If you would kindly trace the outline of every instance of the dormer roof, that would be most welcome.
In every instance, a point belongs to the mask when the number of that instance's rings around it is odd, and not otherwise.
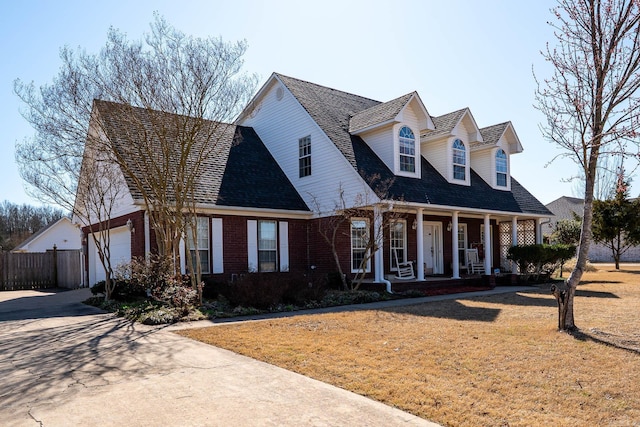
[[[414,91],[390,101],[379,104],[358,113],[351,117],[349,125],[349,132],[353,134],[358,134],[391,123],[402,121],[402,113],[414,100],[418,110],[422,124],[421,128],[426,129],[434,128],[433,123],[417,92]]]
[[[481,142],[475,142],[471,144],[471,148],[473,151],[496,146],[503,139],[506,144],[508,144],[510,153],[519,153],[523,151],[523,148],[515,131],[511,122],[505,122],[480,129],[483,141]]]
[[[465,108],[440,116],[431,118],[436,129],[421,132],[421,138],[428,139],[433,139],[443,137],[453,136],[458,125],[463,122],[466,122],[469,127],[473,128],[473,132],[469,134],[475,134],[471,142],[477,141],[482,142],[482,138],[477,125],[469,108]]]

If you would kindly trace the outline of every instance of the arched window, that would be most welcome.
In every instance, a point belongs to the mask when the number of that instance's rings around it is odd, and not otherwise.
[[[466,151],[464,143],[460,140],[456,139],[453,144],[453,178],[457,180],[466,180]]]
[[[400,171],[407,172],[415,172],[415,138],[414,134],[410,128],[404,125],[399,132]]]
[[[507,187],[507,156],[503,149],[499,149],[496,153],[495,157],[496,171],[496,185],[502,187]]]

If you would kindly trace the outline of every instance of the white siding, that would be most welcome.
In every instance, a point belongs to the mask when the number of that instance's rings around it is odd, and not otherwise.
[[[21,244],[12,251],[17,252],[36,252],[41,253],[51,249],[52,251],[54,244],[58,250],[77,250],[81,248],[81,230],[73,224],[68,218],[64,217],[59,220],[41,233],[32,240],[26,244]]]
[[[509,147],[507,143],[501,139],[497,146],[473,152],[471,155],[471,166],[486,183],[494,188],[499,190],[510,191],[510,158]],[[495,156],[498,148],[500,148],[504,150],[507,156],[507,187],[498,187],[497,185]]]
[[[447,148],[448,139],[446,138],[441,140],[420,144],[422,154],[441,175],[446,179],[450,176],[451,164],[448,147]]]
[[[333,210],[338,199],[340,188],[344,193],[345,201],[351,205],[357,196],[365,194],[370,198],[376,198],[369,194],[370,190],[355,170],[304,109],[284,86],[277,82],[266,90],[262,99],[254,112],[243,119],[240,124],[253,127],[286,175],[310,209],[316,210],[314,199],[323,213],[328,214]],[[311,152],[312,174],[303,178],[299,177],[298,139],[308,135],[311,137]],[[281,100],[277,100],[276,91],[278,87],[284,88],[284,95]]]
[[[492,186],[495,186],[495,177],[492,176],[493,174],[494,167],[492,167],[492,154],[495,150],[489,149],[486,150],[478,151],[471,153],[471,166],[486,183]]]
[[[394,138],[394,127],[391,125],[377,129],[371,132],[360,135],[362,138],[392,171],[395,170],[395,161],[394,156],[397,150],[394,148],[396,138]]]

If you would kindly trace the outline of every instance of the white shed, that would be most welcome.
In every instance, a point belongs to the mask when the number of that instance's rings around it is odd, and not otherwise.
[[[11,251],[15,253],[36,253],[45,252],[52,249],[54,244],[58,250],[81,250],[81,232],[79,228],[71,222],[70,218],[64,217],[52,223],[35,233]]]

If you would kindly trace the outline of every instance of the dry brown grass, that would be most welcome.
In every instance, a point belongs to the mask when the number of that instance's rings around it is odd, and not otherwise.
[[[531,426],[640,425],[640,268],[618,272],[602,270],[585,274],[576,299],[576,322],[582,330],[577,336],[557,332],[557,304],[547,289],[534,288],[530,291],[422,304],[393,309],[313,315],[299,315],[281,319],[237,324],[185,331],[181,334],[273,364],[369,397],[444,425],[459,426]]]

